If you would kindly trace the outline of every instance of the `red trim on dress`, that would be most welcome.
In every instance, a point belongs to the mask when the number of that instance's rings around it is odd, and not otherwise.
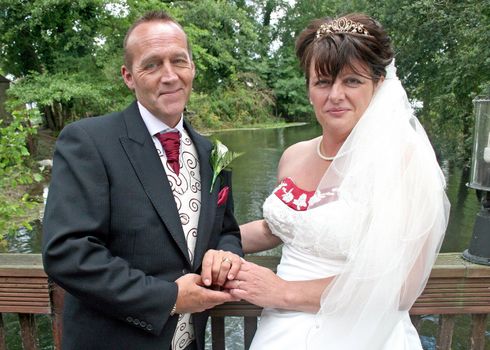
[[[287,177],[282,180],[282,181],[278,187],[274,191],[274,193],[280,200],[291,208],[297,211],[303,211],[308,208],[308,204],[311,198],[315,193],[315,191],[307,191],[300,188],[295,184],[291,178]]]

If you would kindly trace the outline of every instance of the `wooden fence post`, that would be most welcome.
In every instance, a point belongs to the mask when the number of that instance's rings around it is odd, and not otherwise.
[[[211,318],[212,340],[212,349],[215,350],[225,350],[225,336],[224,317],[222,316],[214,316]]]
[[[61,350],[62,324],[62,317],[64,301],[64,295],[65,291],[55,283],[49,280],[49,289],[51,304],[52,328],[54,349]]]
[[[470,350],[484,350],[485,346],[485,336],[486,328],[487,314],[472,314],[472,330],[470,338]]]
[[[29,314],[19,313],[18,315],[19,317],[20,327],[23,349],[28,350],[38,350],[36,330],[36,325],[35,318],[33,314]]]
[[[440,315],[439,323],[439,327],[437,339],[436,350],[451,350],[452,340],[455,322],[455,315]]]
[[[244,319],[244,349],[247,350],[249,349],[253,338],[257,329],[257,317],[249,317],[245,316]]]

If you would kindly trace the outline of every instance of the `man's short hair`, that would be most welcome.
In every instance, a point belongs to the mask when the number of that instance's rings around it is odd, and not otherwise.
[[[132,61],[133,57],[127,48],[128,39],[135,28],[141,24],[149,22],[168,22],[175,23],[178,27],[182,29],[186,37],[186,42],[189,55],[192,60],[192,53],[190,43],[186,33],[181,25],[172,17],[164,11],[149,11],[142,16],[134,22],[127,32],[125,36],[123,44],[124,56],[124,64],[128,70],[132,70]]]

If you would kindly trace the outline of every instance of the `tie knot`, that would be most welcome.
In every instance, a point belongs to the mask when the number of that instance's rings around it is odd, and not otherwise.
[[[178,160],[179,162],[180,140],[180,133],[177,131],[171,131],[169,132],[158,133],[155,135],[160,142],[165,152],[167,158],[167,162],[172,166],[172,168],[177,175],[179,174],[179,165]]]

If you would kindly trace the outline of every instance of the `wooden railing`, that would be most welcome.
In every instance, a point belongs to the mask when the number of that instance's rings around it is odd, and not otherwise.
[[[468,341],[467,348],[473,350],[484,350],[488,314],[490,313],[490,267],[472,264],[462,259],[459,253],[440,254],[430,276],[427,286],[410,311],[412,321],[416,327],[420,327],[421,315],[433,314],[440,315],[436,348],[440,350],[451,350],[456,315],[470,314],[472,318],[471,330],[467,336]],[[6,334],[2,314],[7,313],[18,314],[21,337],[24,349],[29,350],[38,349],[37,329],[34,314],[51,314],[53,334],[53,342],[55,349],[60,349],[61,327],[61,314],[63,299],[63,291],[57,286],[48,284],[47,277],[42,269],[41,258],[39,254],[0,254],[0,350],[6,349]],[[225,317],[235,316],[244,317],[244,345],[247,350],[257,327],[257,318],[261,312],[260,308],[245,302],[235,302],[218,306],[211,310],[212,348],[218,350],[225,350]],[[279,260],[277,257],[251,256],[248,259],[274,270]]]

